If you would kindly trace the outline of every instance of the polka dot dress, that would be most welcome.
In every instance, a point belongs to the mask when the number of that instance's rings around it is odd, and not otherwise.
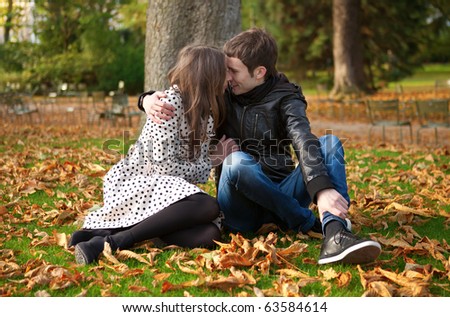
[[[207,142],[202,143],[200,154],[193,162],[188,159],[188,146],[187,142],[190,130],[184,116],[184,110],[179,92],[175,86],[164,92],[168,95],[164,100],[170,103],[176,108],[174,117],[158,125],[148,118],[138,140],[129,151],[126,157],[111,168],[105,176],[104,183],[104,206],[99,209],[88,214],[85,219],[83,229],[116,228],[128,227],[137,223],[160,211],[170,205],[186,197],[203,191],[194,184],[205,183],[208,179],[211,168],[211,164],[208,154],[209,141],[213,134],[213,120],[210,115],[207,126]]]

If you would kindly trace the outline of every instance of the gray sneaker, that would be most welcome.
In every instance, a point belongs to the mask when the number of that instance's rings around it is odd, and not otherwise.
[[[350,233],[352,230],[352,224],[350,220],[351,219],[346,218],[345,220],[346,220],[347,225],[347,229]]]
[[[322,245],[318,263],[321,264],[337,263],[356,264],[362,264],[372,262],[378,257],[381,252],[381,247],[378,242],[367,239],[363,239],[343,229],[334,235],[329,237],[326,237]]]

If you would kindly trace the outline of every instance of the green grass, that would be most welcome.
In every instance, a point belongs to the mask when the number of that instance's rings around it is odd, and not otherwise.
[[[430,65],[426,65],[422,68],[415,70],[412,76],[406,78],[398,82],[389,83],[387,91],[392,90],[398,85],[400,85],[405,89],[409,90],[414,89],[420,89],[433,88],[436,81],[446,80],[450,80],[450,65],[442,64],[432,64]]]
[[[429,64],[422,67],[416,70],[412,76],[401,81],[403,83],[412,83],[416,86],[421,82],[426,85],[432,83],[433,85],[435,80],[446,80],[450,79],[450,64]]]
[[[42,231],[52,237],[54,233],[69,234],[79,228],[80,223],[71,217],[59,224],[57,217],[45,219],[46,213],[51,213],[55,210],[70,210],[81,199],[90,200],[83,196],[83,191],[66,178],[55,181],[52,191],[66,193],[68,198],[58,198],[42,190],[23,196],[18,204],[6,208],[13,218],[4,218],[0,225],[0,260],[5,260],[7,250],[13,250],[14,258],[6,261],[16,263],[23,269],[14,276],[0,279],[0,293],[11,292],[11,296],[33,296],[39,290],[45,290],[52,296],[72,297],[85,292],[86,296],[183,296],[186,291],[193,296],[236,296],[242,292],[253,294],[251,287],[245,286],[226,290],[203,287],[189,287],[162,293],[163,281],[155,281],[155,274],[172,273],[166,280],[174,285],[197,279],[196,275],[183,272],[175,265],[168,265],[172,256],[186,251],[187,261],[193,261],[201,255],[196,250],[167,250],[155,255],[156,264],[150,267],[134,259],[123,260],[128,267],[128,271],[137,270],[139,274],[124,277],[112,264],[75,266],[73,253],[54,243],[43,243]],[[406,180],[420,179],[422,171],[432,177],[435,171],[444,171],[444,177],[449,178],[448,155],[444,152],[432,152],[432,162],[427,151],[408,151],[392,149],[358,148],[346,148],[351,199],[355,202],[355,209],[363,219],[369,219],[383,208],[368,207],[360,201],[360,197],[396,202],[408,206],[411,199],[422,189],[420,183]],[[315,296],[358,297],[364,293],[357,267],[345,265],[332,265],[318,266],[309,262],[318,258],[320,250],[320,240],[310,239],[299,241],[308,244],[307,251],[298,257],[290,259],[291,263],[311,277],[319,277],[322,271],[332,268],[338,273],[350,272],[352,279],[346,287],[340,287],[333,281],[329,282],[330,289],[320,281],[306,285],[300,289],[302,296]],[[80,166],[82,162],[97,162],[107,168],[112,165],[101,160],[91,153],[103,148],[105,139],[84,138],[79,141],[61,138],[53,141],[45,147],[66,150],[56,159],[62,162],[67,161]],[[0,149],[9,154],[27,152],[29,156],[18,169],[27,172],[53,158],[45,152],[40,154],[34,150],[41,147],[38,141],[25,144],[6,150],[12,136],[1,136]],[[43,266],[64,268],[71,285],[61,289],[46,283],[25,284],[30,280],[26,272]],[[361,226],[356,223],[355,231],[362,236],[373,235],[388,238],[398,237],[404,233],[399,223],[393,220],[387,215],[373,221],[369,226]],[[420,236],[440,241],[449,240],[448,231],[443,217],[438,216],[428,219],[416,217],[411,225]],[[256,287],[263,289],[272,289],[280,277],[277,271],[280,267],[272,265],[266,275],[254,270],[242,268],[257,279]],[[401,273],[405,268],[405,258],[392,258],[393,247],[386,246],[379,259],[383,269]],[[9,185],[11,181],[5,173],[0,173],[0,197],[7,203],[18,194],[13,190],[19,184]],[[446,271],[443,263],[423,254],[410,254],[409,257],[419,264],[430,265],[437,270]],[[449,290],[436,285],[449,283],[437,274],[432,277],[430,290],[434,296],[450,296]],[[294,232],[278,232],[277,248],[287,247],[291,241],[299,239]],[[450,214],[450,208],[429,196],[422,195],[424,208],[442,209]],[[89,183],[97,186],[92,203],[102,202],[101,177],[91,177]],[[207,273],[213,276],[227,276],[230,271],[226,269]],[[210,182],[202,187],[214,196],[214,184]],[[138,293],[132,289],[138,285],[148,290]],[[436,184],[444,181],[443,175],[435,175]],[[147,248],[133,250],[139,254],[149,253]],[[224,242],[231,241],[227,233],[223,235]],[[419,239],[415,237],[411,244],[418,243]],[[243,235],[250,240],[255,235]],[[372,266],[362,267],[366,270],[371,270]],[[81,169],[76,173],[87,173]],[[43,212],[36,212],[40,207]]]
[[[392,82],[385,88],[381,91],[391,92],[395,90],[398,85],[401,85],[404,90],[417,90],[432,89],[435,85],[436,80],[450,80],[450,64],[427,64],[420,68],[415,69],[412,75],[397,82]],[[316,87],[319,82],[323,81],[327,74],[324,72],[315,72],[315,78],[309,78],[298,81],[303,89],[305,96],[317,96],[317,91]],[[295,74],[289,74],[287,71],[288,78],[295,78]]]

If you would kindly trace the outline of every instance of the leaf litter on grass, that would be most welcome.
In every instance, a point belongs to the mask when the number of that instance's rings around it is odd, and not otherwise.
[[[120,128],[108,130],[32,126],[2,135],[0,141],[0,224],[2,231],[0,238],[0,295],[5,296],[48,296],[54,291],[82,290],[72,296],[86,296],[92,287],[100,288],[101,296],[120,296],[114,288],[121,280],[135,279],[126,289],[138,296],[151,296],[156,293],[168,296],[175,291],[182,291],[183,296],[192,296],[193,288],[208,290],[217,289],[233,296],[339,296],[339,289],[343,290],[356,281],[363,290],[359,296],[435,296],[436,292],[450,295],[450,247],[448,243],[450,180],[447,161],[443,163],[434,157],[449,157],[446,149],[427,149],[426,154],[421,148],[388,148],[397,155],[390,158],[384,168],[372,169],[367,163],[376,164],[378,159],[372,156],[366,144],[366,154],[356,160],[348,162],[349,187],[353,194],[350,212],[355,231],[369,230],[372,238],[383,245],[383,254],[376,262],[365,266],[318,266],[313,250],[318,240],[301,234],[286,233],[269,226],[264,228],[252,239],[239,234],[231,234],[213,250],[200,249],[188,250],[174,246],[158,247],[151,243],[145,243],[131,250],[112,251],[106,247],[97,264],[85,271],[75,264],[73,250],[67,247],[70,235],[61,230],[66,226],[80,226],[84,215],[102,204],[102,177],[120,157],[92,145],[66,146],[78,142],[81,137],[102,139],[106,134],[121,136]],[[444,230],[438,239],[420,235],[414,228],[437,218],[442,219]],[[151,274],[152,282],[144,284],[138,277]],[[66,256],[68,260],[56,263],[51,256],[52,252],[57,257]],[[191,277],[182,281],[170,277],[181,273]],[[204,187],[214,195],[214,186],[209,183]],[[414,190],[404,190],[401,183],[407,183]],[[320,285],[320,291],[311,291],[311,285]],[[172,254],[162,262],[163,254],[168,252]],[[354,148],[361,152],[360,144],[355,144]],[[270,276],[271,283],[261,281]],[[5,125],[3,132],[12,127]],[[26,249],[30,253],[23,259]],[[41,201],[35,195],[42,195]]]

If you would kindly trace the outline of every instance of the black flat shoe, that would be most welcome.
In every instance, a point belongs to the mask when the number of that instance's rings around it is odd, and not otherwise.
[[[94,237],[97,236],[105,237],[111,234],[111,230],[103,229],[84,229],[73,232],[73,233],[69,242],[68,247],[71,247],[77,245],[78,243],[88,241]]]
[[[95,262],[98,258],[104,249],[105,237],[96,236],[88,241],[78,243],[75,247],[75,253],[74,251],[76,262],[79,264],[86,265]]]

